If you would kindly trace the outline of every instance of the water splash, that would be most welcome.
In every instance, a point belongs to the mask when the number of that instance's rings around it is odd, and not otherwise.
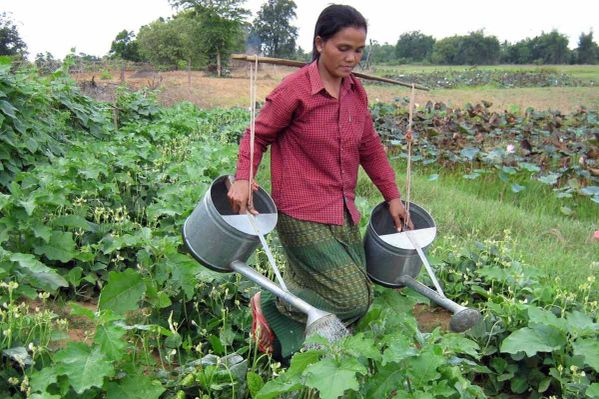
[[[273,255],[265,239],[258,226],[254,215],[248,214],[247,217],[254,230],[256,235],[258,236],[272,268],[280,285],[283,290],[288,291],[287,287],[281,275],[277,266]]]
[[[329,315],[322,317],[310,324],[306,326],[306,336],[319,335],[326,339],[331,343],[350,335],[349,331],[339,319],[334,314],[329,314]]]

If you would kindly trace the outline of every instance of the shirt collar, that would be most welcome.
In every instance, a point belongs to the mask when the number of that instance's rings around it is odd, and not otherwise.
[[[311,86],[311,95],[314,95],[321,91],[325,89],[321,78],[318,69],[317,59],[308,66],[308,74]],[[353,74],[350,74],[348,78],[343,79],[342,87],[347,91],[351,89],[355,84],[355,82]]]

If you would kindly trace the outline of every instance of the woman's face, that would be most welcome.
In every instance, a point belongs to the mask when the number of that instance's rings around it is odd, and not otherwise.
[[[315,40],[316,47],[320,54],[319,62],[333,78],[341,78],[349,76],[354,67],[360,62],[365,45],[366,35],[365,28],[347,27],[338,32],[326,41],[318,35]]]

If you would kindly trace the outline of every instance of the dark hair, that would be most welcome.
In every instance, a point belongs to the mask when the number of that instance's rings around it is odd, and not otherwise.
[[[325,8],[320,14],[316,23],[313,40],[313,49],[312,60],[318,59],[320,54],[317,50],[315,42],[317,36],[319,36],[325,41],[332,37],[341,30],[348,27],[362,28],[367,32],[367,24],[366,20],[361,13],[354,8],[348,5],[332,4]]]

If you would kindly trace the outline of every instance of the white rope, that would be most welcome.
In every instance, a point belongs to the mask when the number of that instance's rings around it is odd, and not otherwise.
[[[412,146],[413,134],[412,130],[413,118],[413,114],[415,102],[415,88],[413,83],[412,88],[409,109],[409,115],[408,126],[406,134],[406,140],[408,144],[408,150],[406,174],[406,183],[407,187],[406,194],[406,211],[407,215],[405,223],[407,225],[405,229],[406,235],[417,252],[424,265],[426,270],[440,296],[446,297],[439,283],[429,262],[419,244],[412,235],[412,231],[409,231],[410,213],[411,180],[412,171],[411,170]]]
[[[251,224],[259,238],[267,256],[269,262],[281,287],[284,291],[288,291],[287,287],[281,275],[271,251],[254,218],[255,216],[250,212],[254,209],[253,200],[253,189],[254,173],[253,169],[254,161],[255,130],[256,112],[257,81],[258,65],[258,56],[255,55],[254,63],[250,63],[250,99],[251,103],[250,110],[250,171],[248,193],[247,215]]]
[[[250,103],[251,101],[250,110],[250,168],[248,190],[249,190],[248,197],[248,209],[253,209],[253,196],[254,164],[254,155],[255,133],[256,105],[256,92],[258,65],[258,58],[256,54],[254,64],[250,63]]]
[[[415,88],[413,83],[412,85],[411,96],[409,106],[409,115],[408,126],[406,134],[406,138],[408,149],[406,175],[406,211],[407,215],[405,223],[409,225],[410,217],[410,208],[411,186],[411,175],[412,173],[411,168],[412,146],[412,141],[413,137],[412,135],[413,113],[415,98]]]

